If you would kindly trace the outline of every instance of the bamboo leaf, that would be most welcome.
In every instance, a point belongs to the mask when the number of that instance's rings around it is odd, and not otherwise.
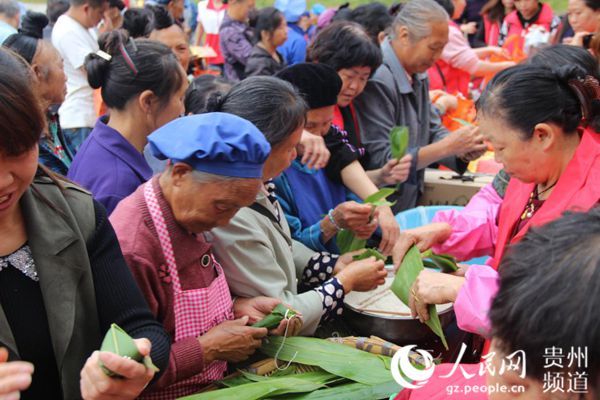
[[[382,188],[377,192],[367,197],[364,201],[365,204],[375,204],[375,203],[385,199],[394,193],[394,190],[390,188]]]
[[[398,160],[402,158],[405,155],[408,148],[409,140],[409,132],[407,126],[395,126],[390,132],[390,141],[392,157]]]
[[[472,126],[473,124],[463,119],[454,117],[453,116],[452,120],[458,123],[462,126]]]
[[[336,236],[336,242],[341,254],[365,248],[367,240],[357,239],[351,231],[347,230],[341,230]],[[386,201],[385,199],[389,196],[394,193],[394,189],[388,188],[384,188],[367,197],[364,201],[365,204],[371,204],[375,206],[390,206],[394,204]]]
[[[353,260],[355,261],[362,260],[366,259],[370,257],[374,257],[378,260],[386,261],[386,257],[379,252],[379,251],[375,249],[370,248],[368,249],[367,249],[362,253],[358,255],[353,256]]]
[[[266,316],[261,320],[257,322],[252,325],[254,327],[260,328],[264,327],[268,329],[273,329],[277,327],[286,316],[286,312],[288,319],[296,315],[295,311],[286,307],[280,303],[274,308],[270,314]]]
[[[263,344],[260,351],[271,357],[277,355],[277,359],[308,365],[317,366],[332,374],[365,384],[379,384],[389,381],[390,374],[388,357],[375,355],[344,345],[320,339],[303,337],[296,337],[284,338],[274,336],[263,339]]]
[[[180,398],[186,400],[218,400],[225,399],[248,400],[254,400],[261,399],[270,395],[276,395],[290,393],[296,393],[311,392],[323,387],[323,384],[302,379],[294,377],[271,378],[267,381],[255,382],[218,390],[204,392],[193,395]]]
[[[424,268],[420,253],[415,245],[406,254],[397,272],[391,288],[392,292],[404,303],[408,306],[410,289],[418,275]],[[430,318],[426,323],[435,334],[440,337],[445,348],[448,349],[447,343],[435,305],[429,305],[428,308]]]
[[[132,338],[121,328],[116,324],[112,323],[105,336],[101,345],[100,351],[104,351],[113,353],[123,357],[129,358],[133,360],[144,364],[148,368],[153,369],[155,372],[159,370],[152,362],[149,356],[143,356],[138,350],[137,346]],[[105,367],[100,360],[99,364],[104,373],[108,376],[119,376],[119,375]]]
[[[393,380],[381,384],[375,385],[369,385],[358,383],[347,383],[330,388],[322,389],[307,394],[280,396],[273,398],[283,400],[313,400],[332,399],[355,400],[380,399],[387,399],[391,395],[401,391],[402,387]]]

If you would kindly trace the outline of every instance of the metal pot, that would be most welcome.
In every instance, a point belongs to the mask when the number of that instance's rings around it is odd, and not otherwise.
[[[345,323],[358,335],[367,337],[373,335],[398,345],[421,344],[425,343],[432,344],[439,339],[428,326],[422,323],[417,319],[412,318],[410,314],[402,315],[383,315],[359,310],[345,303],[344,318]],[[442,327],[445,328],[452,324],[455,320],[455,314],[452,306],[438,313]]]

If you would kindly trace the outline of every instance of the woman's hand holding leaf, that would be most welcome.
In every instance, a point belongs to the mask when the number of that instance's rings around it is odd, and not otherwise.
[[[337,225],[343,229],[354,231],[369,224],[373,211],[373,207],[368,204],[360,204],[354,201],[345,201],[334,208],[332,215]]]
[[[455,301],[459,291],[464,283],[464,278],[442,273],[432,271],[425,269],[419,273],[410,291],[409,300],[409,305],[413,317],[418,317],[421,322],[425,322],[429,320],[428,304],[442,304],[451,303]]]
[[[100,351],[95,351],[88,359],[81,372],[81,377],[80,384],[82,396],[85,400],[92,399],[107,399],[117,397],[121,399],[132,399],[137,398],[153,377],[155,372],[152,368],[148,368],[145,364],[118,355],[110,352]],[[149,340],[145,339],[136,339],[134,341],[140,354],[147,357],[150,354],[151,344]],[[119,377],[110,377],[101,369],[99,360],[107,368],[114,373],[119,375]]]
[[[340,272],[336,276],[342,284],[346,293],[353,291],[369,291],[374,289],[378,286],[383,284],[387,275],[387,271],[385,270],[383,261],[379,261],[374,257],[370,257],[366,259],[351,262]]]
[[[412,245],[416,245],[421,252],[429,249],[433,246],[444,242],[449,237],[452,232],[452,227],[446,223],[432,223],[416,228],[402,231],[400,238],[397,242],[392,252],[393,262],[396,271],[397,270],[405,255]]]
[[[384,185],[394,185],[405,182],[408,178],[410,174],[410,170],[412,161],[412,154],[407,154],[399,159],[390,159],[381,169],[380,178],[378,183],[383,186]]]

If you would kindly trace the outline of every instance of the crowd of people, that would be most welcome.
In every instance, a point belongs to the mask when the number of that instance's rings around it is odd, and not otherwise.
[[[251,357],[266,335],[321,335],[319,328],[341,324],[345,297],[352,291],[371,291],[384,283],[389,271],[376,257],[354,260],[359,251],[342,254],[336,235],[346,230],[392,259],[396,270],[411,246],[464,260],[490,255],[488,265],[462,265],[454,275],[423,270],[412,285],[409,305],[414,317],[426,323],[429,305],[453,303],[459,329],[488,339],[482,353],[525,350],[533,366],[521,380],[532,398],[543,398],[543,348],[589,346],[589,389],[582,398],[593,399],[600,394],[600,328],[592,307],[600,302],[598,236],[600,179],[600,1],[570,0],[564,18],[539,0],[412,0],[389,7],[375,1],[355,8],[312,6],[301,0],[276,0],[272,6],[256,10],[255,0],[151,0],[143,6],[119,0],[49,0],[47,14],[23,10],[15,0],[0,1],[0,331],[0,398],[171,399],[195,393],[226,375],[228,368]],[[443,166],[459,173],[491,148],[503,169],[460,210],[439,211],[431,224],[401,232],[395,214],[416,207],[423,193],[425,167]],[[140,353],[151,357],[159,372],[135,361],[99,350],[104,335],[114,322],[134,339]],[[451,130],[444,121],[462,100],[476,104],[477,120]],[[297,318],[283,320],[275,329],[251,327],[281,303],[297,311]],[[394,158],[389,133],[399,125],[409,132],[407,154]],[[431,398],[443,384],[434,376],[427,390],[401,391],[399,399]],[[390,203],[364,204],[383,187],[394,188]],[[119,376],[107,375],[100,364]]]

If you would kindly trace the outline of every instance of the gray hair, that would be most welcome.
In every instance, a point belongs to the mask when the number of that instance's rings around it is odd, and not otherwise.
[[[393,39],[397,28],[403,26],[408,29],[410,38],[412,42],[416,42],[430,35],[432,22],[445,22],[449,20],[448,14],[439,4],[432,0],[411,0],[403,6],[393,22],[391,38]]]
[[[0,14],[2,14],[9,18],[13,18],[19,14],[20,10],[18,2],[15,0],[0,0]]]
[[[224,182],[228,182],[240,180],[244,179],[244,178],[225,176],[213,174],[196,170],[194,170],[192,174],[194,180],[198,183],[207,183]]]

